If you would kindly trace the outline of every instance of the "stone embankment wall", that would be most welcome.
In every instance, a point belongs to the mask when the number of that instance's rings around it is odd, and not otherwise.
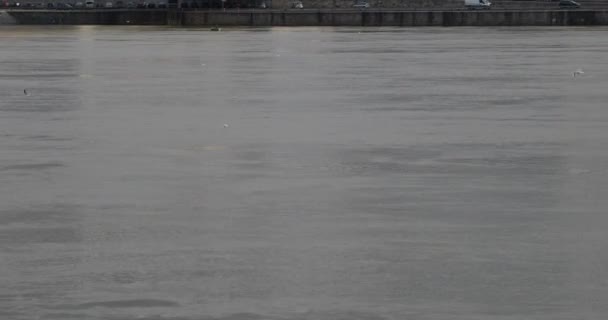
[[[420,8],[424,9],[433,8],[440,8],[444,9],[449,8],[460,8],[464,7],[464,0],[365,0],[370,6],[370,8],[392,8],[415,9]],[[301,0],[305,9],[318,9],[341,8],[352,8],[353,4],[357,2],[357,0]],[[271,0],[272,7],[276,9],[286,8],[290,8],[294,0]]]
[[[19,24],[54,24],[77,25],[88,25],[92,24],[97,25],[167,25],[167,10],[124,10],[12,10],[8,12]]]
[[[0,10],[0,25],[11,24],[16,24],[17,22],[17,20],[12,16],[5,11]]]
[[[259,26],[556,26],[579,25],[608,25],[608,10],[598,11],[563,11],[558,10],[520,11],[404,11],[390,10],[375,11],[367,10],[363,11],[351,10],[311,10],[309,11],[290,11],[248,12],[214,12],[190,11],[182,12],[175,16],[172,24],[190,26],[210,25]]]
[[[224,26],[557,26],[580,25],[608,25],[608,9],[588,10],[419,10],[360,10],[328,9],[320,10],[304,9],[302,10],[258,10],[218,11],[146,10],[75,10],[65,11],[57,10],[39,11],[25,10],[4,12],[12,18],[2,18],[21,24],[55,24],[152,25],[197,26],[219,25]]]

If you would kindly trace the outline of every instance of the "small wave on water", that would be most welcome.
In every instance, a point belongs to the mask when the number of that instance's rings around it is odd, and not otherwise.
[[[132,300],[122,300],[104,301],[83,303],[75,306],[76,309],[85,309],[97,307],[116,308],[144,307],[176,307],[180,305],[175,302],[167,300],[147,299],[134,299]]]
[[[67,310],[84,310],[96,308],[106,308],[110,309],[123,308],[143,308],[166,307],[179,307],[180,305],[176,302],[170,300],[154,299],[127,299],[123,300],[92,301],[78,304],[62,305],[56,306],[50,309],[69,311]]]
[[[193,316],[183,316],[160,314],[143,315],[140,310],[138,315],[107,315],[97,314],[93,319],[116,320],[130,320],[134,319],[143,320],[388,320],[388,318],[373,313],[356,311],[310,311],[302,313],[287,314],[283,315],[278,314],[268,315],[246,312],[228,314],[216,316],[207,315]],[[84,309],[100,307],[106,308],[147,307],[178,307],[177,303],[165,300],[145,299],[136,299],[134,300],[121,300],[85,303],[72,307],[78,309]],[[46,314],[44,319],[73,319],[85,316],[77,313],[63,312],[55,312]],[[90,315],[86,318],[91,318]]]
[[[0,167],[0,171],[13,171],[20,170],[18,171],[27,170],[25,171],[39,170],[50,169],[64,166],[64,164],[59,162],[46,162],[44,163],[33,163],[17,164]]]
[[[591,171],[587,169],[579,168],[571,168],[567,170],[570,175],[581,175],[590,173]]]

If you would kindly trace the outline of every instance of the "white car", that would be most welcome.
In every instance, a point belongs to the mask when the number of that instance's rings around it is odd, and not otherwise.
[[[301,1],[297,1],[295,2],[294,2],[292,6],[293,6],[293,8],[299,9],[303,9],[304,7]]]

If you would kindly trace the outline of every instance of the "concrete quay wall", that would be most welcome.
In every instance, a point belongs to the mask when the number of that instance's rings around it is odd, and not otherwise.
[[[306,9],[302,10],[230,10],[226,11],[182,10],[73,10],[66,11],[56,10],[15,10],[2,12],[12,17],[6,21],[13,21],[18,24],[56,24],[145,25],[202,26],[218,25],[223,26],[565,26],[588,25],[608,25],[608,9],[594,10],[461,10],[420,10],[416,11],[400,10],[365,10],[339,9],[321,10]]]

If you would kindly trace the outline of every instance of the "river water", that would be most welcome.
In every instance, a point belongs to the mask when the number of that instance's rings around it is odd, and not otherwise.
[[[123,27],[45,27],[3,26],[0,37],[0,319],[342,320],[605,319],[608,309],[608,105],[608,28],[288,28],[223,30]],[[579,67],[586,72],[580,76],[571,75]]]

